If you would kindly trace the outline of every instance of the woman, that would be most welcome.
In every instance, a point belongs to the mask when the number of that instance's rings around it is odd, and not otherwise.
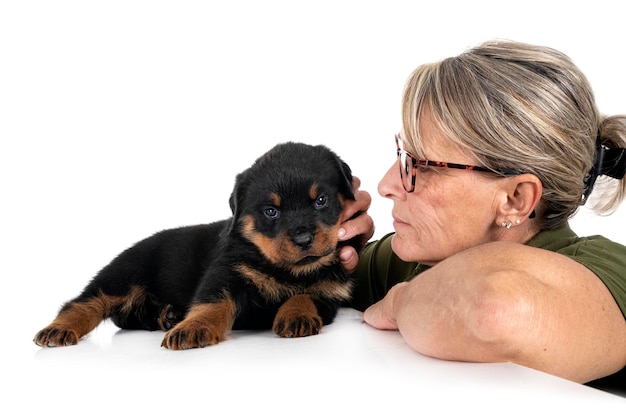
[[[353,269],[357,283],[352,306],[364,310],[364,321],[378,329],[398,329],[411,347],[423,354],[442,359],[487,362],[511,361],[582,383],[618,372],[626,365],[626,248],[601,237],[578,238],[568,225],[568,220],[584,202],[600,213],[612,212],[622,200],[625,189],[626,153],[626,116],[600,116],[588,81],[566,55],[552,49],[513,42],[487,42],[456,57],[418,67],[407,80],[402,103],[403,126],[395,141],[398,157],[379,184],[379,194],[393,201],[394,233],[366,246],[356,266],[354,250],[342,252],[346,267]],[[342,238],[372,233],[371,218],[365,214],[344,223]],[[351,210],[367,210],[370,195],[360,192]]]

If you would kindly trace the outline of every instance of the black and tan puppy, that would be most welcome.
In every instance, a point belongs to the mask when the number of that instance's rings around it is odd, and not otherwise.
[[[339,244],[337,234],[345,201],[353,198],[351,169],[328,148],[289,142],[278,145],[261,157],[248,169],[237,176],[230,203],[233,214],[231,218],[209,224],[165,230],[139,242],[122,253],[96,275],[79,296],[63,305],[54,321],[35,335],[34,343],[46,347],[74,345],[106,318],[111,318],[121,329],[167,330],[161,346],[171,349],[188,349],[216,344],[226,339],[231,329],[271,329],[281,337],[299,337],[318,334],[324,324],[332,322],[341,303],[350,297],[351,281],[338,260]]]

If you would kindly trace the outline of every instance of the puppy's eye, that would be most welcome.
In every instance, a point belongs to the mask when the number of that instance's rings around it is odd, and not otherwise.
[[[266,207],[265,206],[264,212],[263,210],[265,216],[269,219],[273,220],[277,219],[280,215],[280,211],[274,207],[270,206]]]
[[[325,207],[326,206],[328,201],[326,195],[321,195],[317,197],[314,203],[314,207],[317,209],[321,209]]]

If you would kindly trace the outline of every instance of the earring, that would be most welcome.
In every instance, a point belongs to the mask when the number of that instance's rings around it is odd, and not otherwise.
[[[501,226],[502,228],[506,228],[508,230],[511,228],[512,224],[510,221],[505,221],[507,220],[503,221],[502,220]]]
[[[517,224],[515,225],[520,225],[521,223],[521,221],[518,217],[518,219],[516,219],[515,223]]]

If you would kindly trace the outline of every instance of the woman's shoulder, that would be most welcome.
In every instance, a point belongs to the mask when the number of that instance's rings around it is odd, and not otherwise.
[[[626,246],[599,235],[579,237],[569,226],[565,225],[556,229],[541,232],[530,241],[528,245],[562,254],[583,265],[599,277],[608,288],[626,317]]]
[[[547,250],[574,257],[584,257],[589,256],[593,258],[599,258],[604,259],[609,258],[621,261],[626,265],[626,246],[612,241],[601,235],[579,237],[567,224],[555,229],[547,230],[542,231],[532,238],[528,244],[530,246]]]

